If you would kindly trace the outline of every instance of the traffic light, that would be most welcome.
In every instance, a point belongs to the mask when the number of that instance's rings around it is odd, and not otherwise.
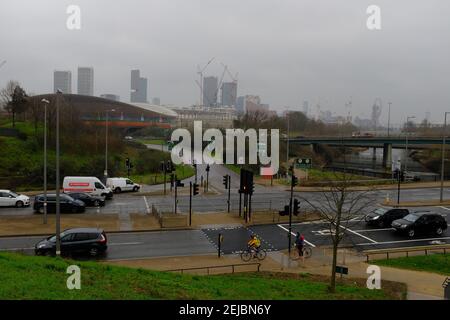
[[[225,187],[225,189],[228,189],[229,185],[228,187],[228,175],[224,175],[223,178],[223,184]]]
[[[176,187],[184,187],[184,183],[181,183],[181,180],[176,180]]]
[[[292,179],[291,184],[294,188],[297,184],[298,186],[298,178],[293,174],[292,173]]]
[[[403,170],[401,170],[400,173],[400,181],[403,182],[405,181],[405,175]]]
[[[296,216],[298,216],[300,207],[300,201],[298,199],[294,199],[293,208],[293,214]]]
[[[164,161],[161,161],[160,166],[160,168],[162,172],[166,172],[166,166]]]
[[[170,177],[170,185],[172,189],[174,186],[175,179],[175,175],[173,174],[171,174]]]
[[[210,171],[210,167],[209,163],[206,167],[206,172],[209,172]]]
[[[254,191],[254,183],[252,178],[249,184],[249,191],[248,191],[250,195],[253,195]]]
[[[126,158],[126,167],[129,168],[130,168],[130,159],[128,158]]]
[[[289,214],[289,205],[287,205],[283,208],[285,209],[281,211],[279,211],[279,215],[282,216],[290,215]]]
[[[167,172],[171,172],[175,171],[174,168],[173,163],[169,160],[167,160]]]
[[[199,194],[199,184],[194,183],[193,186],[193,194],[194,196]]]

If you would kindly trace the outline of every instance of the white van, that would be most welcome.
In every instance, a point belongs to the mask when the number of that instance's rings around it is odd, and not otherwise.
[[[94,177],[65,177],[63,183],[63,193],[87,193],[93,195],[106,197],[107,199],[111,199],[113,195],[112,190],[104,185],[98,178]]]
[[[138,192],[141,187],[140,185],[135,183],[131,180],[127,178],[108,178],[106,182],[107,187],[114,191],[115,193],[119,193],[125,191],[129,191]]]

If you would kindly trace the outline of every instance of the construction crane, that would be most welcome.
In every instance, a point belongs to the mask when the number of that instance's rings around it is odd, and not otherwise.
[[[6,64],[7,61],[5,60],[1,62],[0,63],[0,68],[5,64]]]
[[[197,67],[197,73],[199,74],[200,80],[199,85],[200,83],[200,106],[203,106],[203,76],[204,72],[207,68],[213,61],[216,58],[215,57],[211,58],[203,68],[200,68],[199,64]]]

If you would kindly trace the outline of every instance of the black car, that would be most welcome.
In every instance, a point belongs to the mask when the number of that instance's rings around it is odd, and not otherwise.
[[[408,209],[397,208],[389,209],[383,208],[379,208],[365,216],[365,222],[369,225],[380,227],[390,227],[393,221],[404,217],[410,213]]]
[[[77,200],[66,194],[60,194],[60,213],[84,213],[86,205],[83,201]],[[42,194],[36,196],[34,200],[33,208],[36,213],[44,213],[44,195]],[[56,213],[56,194],[47,194],[47,213]]]
[[[105,198],[103,197],[88,194],[84,193],[71,193],[68,195],[74,199],[82,201],[85,205],[89,207],[90,206],[96,207],[105,206]]]
[[[103,230],[94,228],[77,228],[73,229],[67,229],[60,234],[61,244],[61,254],[64,255],[88,254],[91,256],[97,256],[106,252],[107,248],[107,237]],[[45,255],[50,256],[56,254],[56,235],[54,235],[42,240],[35,245],[35,255]]]
[[[430,212],[414,212],[404,217],[404,218],[393,221],[392,226],[397,231],[401,233],[407,234],[409,237],[413,237],[417,234],[435,234],[439,236],[447,229],[447,222],[445,218],[441,215],[436,213]]]

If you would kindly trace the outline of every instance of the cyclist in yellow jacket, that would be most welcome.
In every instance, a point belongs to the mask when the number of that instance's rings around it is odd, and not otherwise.
[[[253,253],[253,258],[255,254],[256,253],[259,251],[261,244],[260,240],[255,236],[257,235],[252,234],[247,244],[250,251]]]

